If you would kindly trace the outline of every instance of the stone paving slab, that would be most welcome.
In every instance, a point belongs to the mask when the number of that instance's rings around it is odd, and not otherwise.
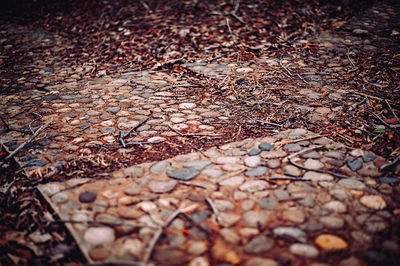
[[[389,176],[380,171],[386,163],[384,159],[364,151],[350,148],[303,129],[294,129],[281,132],[277,135],[231,143],[202,152],[190,153],[162,161],[137,165],[118,170],[100,179],[76,178],[63,182],[54,182],[39,186],[39,190],[71,232],[89,263],[117,263],[161,265],[213,265],[218,262],[245,265],[339,265],[362,265],[365,259],[387,258],[399,253],[398,236],[391,232],[393,225],[399,222],[400,204],[396,195],[400,190],[399,177]],[[378,250],[374,243],[382,243]]]
[[[178,136],[178,132],[202,135],[215,135],[215,124],[228,123],[231,116],[226,108],[219,102],[208,104],[196,101],[196,97],[187,96],[183,91],[196,85],[186,83],[164,73],[151,71],[129,73],[116,77],[105,77],[79,82],[68,83],[46,88],[47,92],[35,90],[3,97],[0,101],[0,112],[7,118],[7,123],[13,127],[10,131],[0,135],[0,142],[10,151],[14,150],[31,136],[31,132],[37,130],[40,126],[36,120],[46,121],[53,120],[51,124],[41,136],[30,143],[15,156],[20,165],[30,173],[39,168],[57,167],[67,159],[78,154],[92,155],[91,148],[113,143],[119,143],[120,131],[124,134],[137,124],[147,119],[145,123],[126,139],[126,143],[133,143],[148,142],[152,143],[161,142],[170,137]]]

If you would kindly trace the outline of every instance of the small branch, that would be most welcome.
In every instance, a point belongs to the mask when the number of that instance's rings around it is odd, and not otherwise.
[[[282,180],[287,181],[285,180],[294,181],[311,181],[311,179],[306,179],[297,177],[285,176],[283,177],[270,177],[269,180],[271,181],[278,180]]]
[[[218,215],[219,213],[219,212],[212,200],[210,198],[206,198],[206,202],[208,203],[212,210],[215,215]]]
[[[391,126],[391,125],[387,123],[381,118],[377,115],[372,112],[370,112],[374,117],[378,119],[386,126],[392,130],[399,136],[400,136],[400,132],[395,128]]]
[[[200,137],[207,136],[217,138],[222,136],[220,134],[216,134],[200,133],[195,133],[185,134],[175,129],[169,125],[168,127],[173,131],[179,135],[183,137]]]
[[[280,59],[279,63],[282,68],[287,71],[288,74],[292,77],[296,76],[305,83],[308,84],[310,83],[307,81],[302,77],[298,74],[296,72],[296,75],[292,74],[289,70],[290,69],[288,69],[283,65],[281,60]]]
[[[236,41],[232,31],[229,23],[229,20],[226,16],[226,21],[228,29],[230,33],[233,43],[236,45]]]
[[[148,248],[145,253],[143,261],[146,263],[148,262],[150,258],[154,248],[160,237],[162,233],[164,228],[166,227],[180,214],[184,208],[183,206],[182,208],[180,208],[170,215],[170,217],[162,224],[164,225],[159,226],[157,230],[154,234],[149,244]]]
[[[385,98],[385,102],[389,108],[396,119],[399,120],[399,118],[394,111],[391,106],[388,100],[386,99]]]
[[[30,138],[19,146],[5,158],[3,162],[0,163],[0,167],[1,166],[8,160],[14,156],[22,149],[28,144],[36,137],[53,122],[51,118],[50,120],[46,121],[47,122],[38,129],[34,133]]]
[[[160,141],[155,141],[151,142],[147,141],[137,142],[131,142],[125,143],[126,146],[131,145],[139,145],[154,144],[158,144],[164,142],[163,140],[158,140]]]
[[[239,17],[236,13],[238,12],[240,5],[240,0],[236,0],[235,8],[234,9],[230,14],[231,15],[235,18],[242,23],[245,23],[243,19],[244,18]]]
[[[146,118],[131,128],[127,133],[123,135],[121,131],[120,134],[120,141],[124,148],[126,147],[126,145],[124,141],[125,138],[129,136],[132,132],[144,124],[149,119],[147,116]]]

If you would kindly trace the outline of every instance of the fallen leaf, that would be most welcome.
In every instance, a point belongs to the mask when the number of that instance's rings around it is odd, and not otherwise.
[[[320,103],[314,102],[315,103],[310,103],[309,106],[312,107],[320,107],[324,106]]]

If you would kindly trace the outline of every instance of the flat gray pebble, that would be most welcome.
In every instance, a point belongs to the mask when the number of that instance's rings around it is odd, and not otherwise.
[[[200,172],[192,168],[182,168],[180,169],[175,169],[167,170],[167,175],[172,178],[185,181],[191,180],[195,178],[199,173]]]

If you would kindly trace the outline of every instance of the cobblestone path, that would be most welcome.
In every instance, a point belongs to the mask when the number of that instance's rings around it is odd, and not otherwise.
[[[182,154],[171,158],[164,149],[159,161],[113,167],[113,172],[98,173],[96,178],[86,178],[84,172],[74,171],[68,181],[47,183],[39,186],[39,190],[61,221],[65,223],[89,263],[101,263],[167,265],[355,265],[395,263],[399,253],[400,179],[398,166],[385,158],[334,141],[301,128],[286,130],[271,130],[262,137],[237,140],[201,150],[182,150]],[[1,97],[0,111],[12,119],[7,122],[16,129],[0,136],[2,144],[12,152],[40,127],[30,124],[33,119],[51,122],[35,142],[29,144],[14,157],[30,175],[52,176],[78,155],[96,165],[106,165],[107,147],[114,145],[118,154],[127,155],[140,146],[144,155],[154,146],[178,138],[196,137],[210,141],[224,137],[226,128],[235,123],[238,116],[245,116],[228,101],[200,99],[185,92],[201,86],[155,69],[84,80],[75,80],[37,90]],[[321,53],[306,61],[290,56],[283,58],[261,58],[249,63],[228,62],[221,59],[210,62],[194,62],[183,65],[197,74],[216,79],[220,82],[251,80],[255,83],[273,77],[279,69],[297,81],[297,86],[288,84],[290,91],[299,101],[288,103],[288,108],[294,108],[311,122],[327,125],[348,107],[341,105],[342,100],[354,97],[351,80],[348,88],[337,88],[342,75],[355,67],[348,52],[355,49],[376,54],[384,49],[361,36],[378,33],[390,24],[376,25],[366,23],[361,19],[343,24],[343,30],[352,34],[323,33],[313,40],[321,47]],[[382,5],[369,10],[377,16],[399,16],[390,6]],[[308,105],[325,94],[329,96],[324,101],[335,104],[333,108]],[[270,100],[277,105],[281,104],[272,95]],[[233,98],[240,99],[241,95],[233,94]]]

